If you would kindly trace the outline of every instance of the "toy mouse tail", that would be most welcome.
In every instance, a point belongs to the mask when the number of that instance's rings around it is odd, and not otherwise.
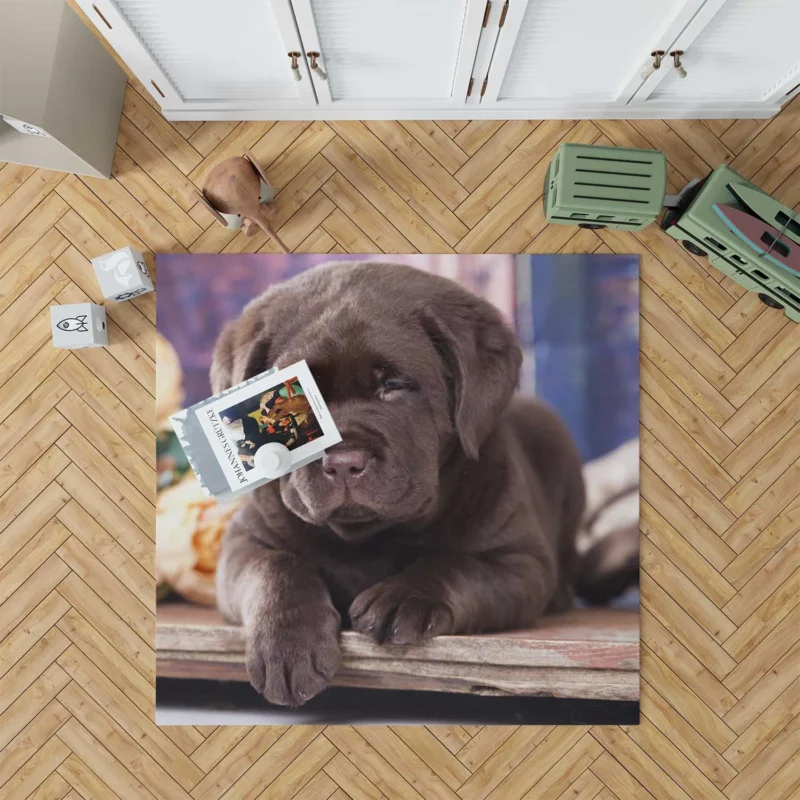
[[[277,234],[267,220],[261,214],[257,221],[257,222],[264,232],[273,239],[283,253],[288,253],[290,252],[287,246]]]

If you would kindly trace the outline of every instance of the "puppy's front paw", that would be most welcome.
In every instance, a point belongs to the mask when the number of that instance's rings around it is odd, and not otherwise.
[[[349,615],[353,629],[370,636],[380,643],[403,644],[415,644],[431,636],[454,633],[454,619],[450,608],[439,599],[421,592],[408,584],[401,578],[392,578],[377,584],[358,595],[349,608]]]
[[[331,606],[315,606],[290,611],[266,612],[255,621],[247,635],[247,669],[252,684],[256,690],[272,703],[294,707],[298,707],[329,686],[340,663],[339,635],[341,618]]]

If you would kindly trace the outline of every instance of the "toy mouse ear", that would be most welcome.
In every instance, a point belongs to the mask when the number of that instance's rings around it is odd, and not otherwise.
[[[204,193],[197,192],[199,200],[204,204],[207,209],[216,220],[226,228],[228,224],[224,217],[220,213],[210,202],[205,196]]]
[[[246,147],[243,156],[251,164],[256,171],[262,181],[271,187],[271,184],[265,172],[254,157]]]

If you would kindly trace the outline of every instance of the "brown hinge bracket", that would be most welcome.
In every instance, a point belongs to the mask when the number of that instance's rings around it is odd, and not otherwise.
[[[488,74],[487,76],[484,80],[480,93],[480,97],[483,97],[486,91],[488,82]]]
[[[474,79],[472,76],[469,81],[468,87],[466,95],[468,97],[471,95],[474,83]]]
[[[509,5],[509,0],[506,0],[502,10],[501,15],[499,22],[499,28],[502,28],[505,22],[508,11]]]
[[[482,23],[482,28],[486,28],[491,9],[491,0],[487,0],[487,2]]]

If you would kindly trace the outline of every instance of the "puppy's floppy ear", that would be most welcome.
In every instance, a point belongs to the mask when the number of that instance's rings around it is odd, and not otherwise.
[[[426,305],[422,310],[423,325],[444,362],[446,372],[453,388],[453,418],[465,455],[477,460],[480,447],[495,426],[496,416],[507,406],[516,385],[522,360],[521,350],[516,336],[506,324],[497,310],[488,302],[462,292],[444,297]]]
[[[227,324],[215,345],[210,373],[212,392],[217,394],[268,369],[270,365],[270,350],[271,340],[264,327],[247,324],[252,321],[244,317]]]

